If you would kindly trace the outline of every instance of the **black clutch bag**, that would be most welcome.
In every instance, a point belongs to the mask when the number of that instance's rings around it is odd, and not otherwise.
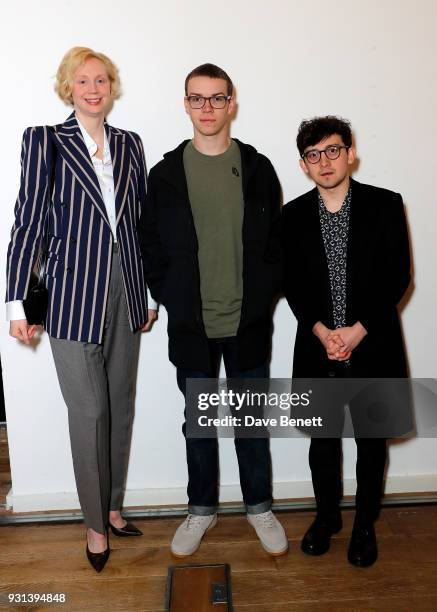
[[[45,284],[45,273],[48,251],[48,225],[53,193],[56,156],[56,147],[52,142],[51,169],[48,177],[50,187],[47,191],[48,203],[44,226],[44,233],[41,252],[39,270],[38,274],[32,273],[29,284],[27,295],[23,302],[24,311],[26,316],[27,323],[30,325],[44,325],[47,316],[48,300],[48,291]],[[49,139],[52,132],[53,128],[48,126],[48,131]]]
[[[47,316],[48,300],[48,292],[43,278],[40,277],[35,274],[32,274],[26,299],[23,300],[23,306],[27,321],[29,325],[44,325]]]

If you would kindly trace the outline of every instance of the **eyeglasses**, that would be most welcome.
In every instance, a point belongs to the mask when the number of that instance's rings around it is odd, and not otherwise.
[[[230,101],[231,97],[232,96],[216,95],[208,97],[193,95],[189,95],[191,96],[186,97],[191,108],[196,109],[200,109],[204,107],[208,100],[212,108],[217,109],[221,109],[225,107],[227,102]]]
[[[342,148],[347,150],[351,147],[343,145],[330,145],[323,150],[319,150],[315,149],[308,151],[301,155],[303,159],[312,164],[318,163],[321,158],[321,154],[324,153],[327,159],[332,160],[337,159],[340,155]]]

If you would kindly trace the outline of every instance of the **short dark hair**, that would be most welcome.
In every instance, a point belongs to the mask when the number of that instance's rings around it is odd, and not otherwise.
[[[227,95],[231,96],[233,93],[233,84],[229,76],[224,70],[217,66],[208,62],[197,67],[190,72],[187,76],[185,80],[185,95],[188,95],[188,83],[191,78],[199,76],[205,76],[211,78],[217,78],[225,80],[227,85]]]
[[[332,115],[320,117],[315,117],[309,120],[303,120],[299,127],[296,141],[300,155],[302,156],[306,148],[316,144],[334,134],[341,136],[344,145],[348,147],[352,146],[352,136],[350,124],[348,120]]]

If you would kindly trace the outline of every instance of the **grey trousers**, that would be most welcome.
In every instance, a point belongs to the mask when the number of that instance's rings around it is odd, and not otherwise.
[[[109,510],[121,510],[128,464],[134,406],[134,392],[141,333],[130,330],[118,252],[115,244],[113,256],[109,292],[105,320],[105,330],[102,344],[97,344],[50,338],[52,351],[62,394],[67,406],[72,455],[77,489],[86,527],[105,534]]]

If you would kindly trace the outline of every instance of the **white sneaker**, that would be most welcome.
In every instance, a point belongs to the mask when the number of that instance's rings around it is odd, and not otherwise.
[[[277,556],[285,554],[288,550],[288,541],[284,529],[271,510],[266,512],[255,514],[247,514],[247,520],[254,528],[264,550],[273,556]]]
[[[171,551],[174,556],[183,557],[193,554],[199,547],[202,539],[205,533],[216,525],[217,521],[217,514],[204,516],[200,515],[189,514],[184,522],[177,528],[171,544]]]

